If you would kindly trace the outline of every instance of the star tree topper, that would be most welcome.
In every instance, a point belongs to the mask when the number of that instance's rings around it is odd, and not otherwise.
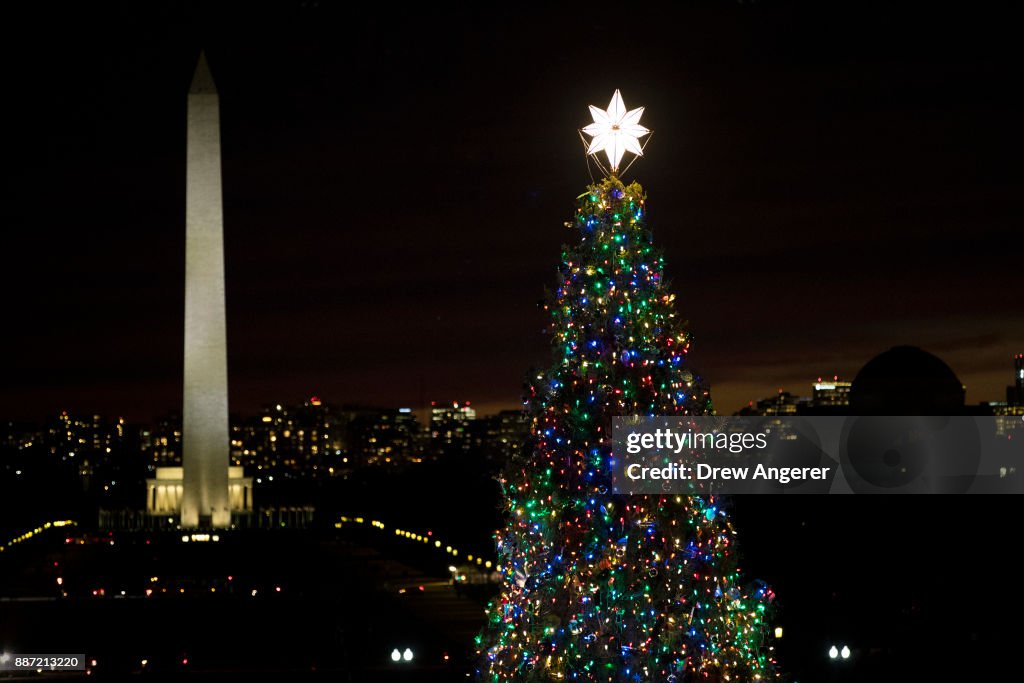
[[[592,138],[586,153],[596,155],[602,151],[606,153],[612,175],[617,172],[622,158],[626,150],[642,157],[643,152],[639,139],[651,131],[638,123],[645,107],[640,107],[627,112],[620,91],[616,89],[607,110],[602,110],[592,105],[589,108],[594,122],[581,130]]]

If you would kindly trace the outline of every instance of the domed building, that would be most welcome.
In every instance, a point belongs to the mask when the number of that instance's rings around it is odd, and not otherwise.
[[[914,346],[898,346],[882,353],[871,360],[857,373],[850,390],[850,413],[858,415],[957,415],[965,413],[965,388],[950,367],[934,355]]]

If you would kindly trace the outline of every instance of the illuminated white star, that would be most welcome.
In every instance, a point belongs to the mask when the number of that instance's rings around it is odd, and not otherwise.
[[[592,155],[604,151],[607,156],[612,174],[617,172],[621,160],[626,150],[642,157],[642,148],[638,139],[646,135],[651,131],[638,123],[645,107],[640,107],[627,112],[620,92],[617,88],[606,112],[592,105],[588,107],[595,122],[583,128],[583,132],[592,137],[587,153]]]

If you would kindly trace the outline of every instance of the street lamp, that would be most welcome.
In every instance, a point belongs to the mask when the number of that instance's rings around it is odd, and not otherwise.
[[[848,660],[851,656],[851,651],[848,645],[843,644],[840,648],[833,644],[828,651],[828,655],[831,660],[838,660],[836,659]]]

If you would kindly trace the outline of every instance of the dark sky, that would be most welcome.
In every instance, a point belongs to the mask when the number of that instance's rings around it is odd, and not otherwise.
[[[678,10],[643,2],[542,10],[516,3],[454,12],[435,5],[408,13],[388,3],[219,5],[152,3],[65,6],[49,3],[6,19],[6,168],[15,175],[4,210],[2,376],[0,416],[36,420],[63,408],[147,419],[180,405],[183,327],[185,98],[199,46],[205,46],[221,93],[231,407],[236,412],[316,394],[330,401],[417,406],[422,399],[471,399],[485,410],[517,404],[524,373],[550,359],[537,302],[554,279],[561,243],[576,236],[563,225],[589,178],[576,129],[589,122],[587,104],[605,105],[619,87],[628,107],[647,106],[643,121],[656,135],[630,175],[649,191],[649,218],[695,340],[692,358],[725,413],[783,387],[806,395],[818,374],[853,375],[872,355],[898,344],[920,345],[945,359],[968,387],[968,402],[999,399],[1011,378],[1011,354],[1024,350],[1024,306],[1020,301],[1021,160],[1019,18],[963,5],[897,11],[883,4],[843,3],[824,9],[782,2],[704,3]]]

